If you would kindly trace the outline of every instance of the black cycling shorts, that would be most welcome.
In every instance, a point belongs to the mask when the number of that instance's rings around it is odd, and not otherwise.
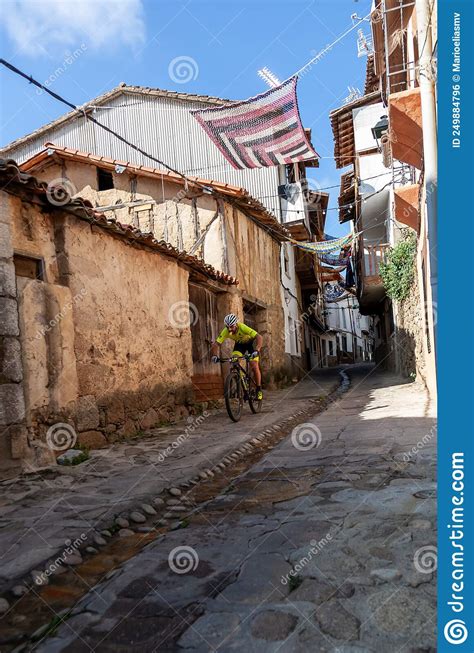
[[[237,352],[243,355],[246,354],[251,354],[254,352],[253,341],[249,341],[245,343],[241,343],[235,342],[234,345],[233,352]]]

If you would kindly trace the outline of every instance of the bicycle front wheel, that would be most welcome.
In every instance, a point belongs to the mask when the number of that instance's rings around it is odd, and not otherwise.
[[[243,394],[241,381],[237,373],[230,373],[225,380],[224,393],[226,408],[229,416],[232,421],[237,422],[240,420],[243,406]]]

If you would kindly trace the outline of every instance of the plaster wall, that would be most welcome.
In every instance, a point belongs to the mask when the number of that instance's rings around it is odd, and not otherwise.
[[[212,195],[196,193],[191,189],[187,192],[181,184],[142,176],[132,176],[126,172],[119,174],[113,172],[114,189],[98,191],[96,166],[72,161],[60,162],[52,161],[34,174],[46,182],[62,177],[71,182],[73,190],[97,207],[140,201],[141,205],[114,209],[106,214],[125,224],[131,224],[146,232],[151,231],[157,239],[165,240],[180,249],[190,251],[200,235],[207,231],[203,242],[193,253],[217,269],[224,271],[239,279],[238,291],[241,301],[233,300],[237,313],[243,316],[243,301],[255,303],[262,309],[258,312],[259,330],[264,338],[264,350],[262,354],[262,366],[267,379],[273,381],[285,376],[293,376],[293,361],[284,351],[301,356],[301,344],[297,353],[293,343],[294,334],[289,333],[284,314],[283,305],[295,324],[299,318],[297,302],[291,296],[289,305],[285,302],[280,283],[280,247],[267,231],[236,207],[225,200]],[[286,280],[295,295],[298,291],[293,278]],[[290,270],[294,269],[294,262],[290,260]],[[293,257],[292,248],[288,254]]]
[[[24,409],[17,419],[28,430],[22,442],[24,460],[35,460],[37,465],[47,463],[58,452],[48,447],[47,430],[59,422],[73,426],[74,441],[94,448],[187,414],[192,409],[193,397],[191,378],[193,372],[190,328],[174,318],[173,305],[189,300],[188,288],[189,270],[175,259],[135,246],[87,222],[56,209],[51,211],[14,197],[9,203],[8,212],[12,252],[41,259],[43,263],[43,278],[33,279],[16,275],[15,298],[17,303],[21,382],[16,384],[22,392]]]

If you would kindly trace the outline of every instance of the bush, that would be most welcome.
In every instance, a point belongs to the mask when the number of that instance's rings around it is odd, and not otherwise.
[[[390,249],[385,262],[380,264],[380,275],[388,297],[394,300],[402,301],[408,296],[413,280],[414,275],[416,248],[417,244],[416,237],[413,233],[410,233],[394,247]]]

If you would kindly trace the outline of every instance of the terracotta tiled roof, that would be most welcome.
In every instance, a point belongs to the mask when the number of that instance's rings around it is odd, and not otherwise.
[[[162,89],[149,87],[128,85],[122,82],[115,88],[91,100],[79,107],[80,111],[76,110],[70,111],[57,119],[44,125],[32,132],[11,142],[3,148],[0,149],[0,154],[5,153],[23,143],[35,138],[41,134],[83,115],[83,112],[92,111],[93,107],[105,104],[110,101],[121,95],[144,95],[158,97],[166,97],[187,102],[200,102],[211,105],[221,105],[232,104],[234,101],[213,96],[170,91]]]
[[[21,171],[15,161],[11,160],[0,159],[0,190],[12,193],[16,186],[33,195],[39,196],[45,207],[52,211],[64,211],[75,216],[79,219],[85,220],[129,242],[142,245],[156,252],[177,260],[184,264],[192,270],[207,277],[228,285],[238,285],[238,280],[231,276],[217,270],[196,257],[180,251],[165,241],[155,239],[151,233],[144,233],[129,225],[124,225],[115,220],[106,218],[104,214],[96,211],[88,201],[79,197],[71,199],[66,203],[60,206],[50,203],[47,198],[47,183],[38,181],[34,176]]]
[[[114,170],[116,166],[120,166],[135,174],[155,178],[161,182],[161,179],[182,185],[186,183],[183,177],[170,171],[158,169],[125,161],[117,160],[95,154],[82,152],[77,149],[46,143],[45,149],[21,164],[20,169],[25,172],[33,171],[53,156],[99,166],[107,169]],[[251,196],[245,188],[237,187],[227,183],[196,177],[187,177],[189,187],[201,188],[203,186],[212,191],[230,198],[244,212],[248,214],[263,227],[268,229],[271,235],[280,241],[287,240],[289,233],[285,227],[279,223],[277,219],[262,203]]]

